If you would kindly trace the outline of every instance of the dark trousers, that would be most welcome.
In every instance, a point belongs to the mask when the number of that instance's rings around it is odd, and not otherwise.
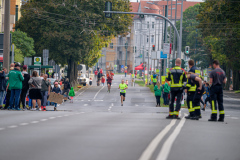
[[[181,107],[181,103],[180,103],[182,96],[183,91],[179,89],[180,90],[172,91],[171,92],[170,102],[169,109],[169,115],[172,116],[170,115],[174,115],[178,116],[179,115],[179,111]],[[174,109],[174,105],[175,97],[177,97],[176,106],[175,111]]]
[[[164,103],[166,105],[170,104],[169,103],[168,98],[168,94],[170,94],[165,92],[163,93]]]
[[[28,90],[22,90],[21,92],[20,101],[21,103],[19,104],[23,103],[22,104],[23,109],[26,109],[26,95]]]
[[[160,100],[161,96],[154,96],[156,97],[156,101],[157,105],[161,106],[160,105]]]
[[[201,110],[200,104],[201,98],[203,94],[204,90],[204,87],[202,87],[202,90],[197,89],[194,95],[193,100],[193,104],[195,112],[194,110],[194,116],[200,116],[201,115],[201,111],[200,108]]]
[[[195,108],[194,110],[193,102],[193,98],[195,94],[195,92],[188,92],[187,95],[187,104],[190,116],[193,116],[194,114]]]
[[[212,119],[216,119],[217,117],[217,108],[219,111],[220,115],[220,119],[224,119],[225,111],[224,113],[223,98],[223,89],[221,85],[215,85],[210,88],[210,96],[211,102],[212,112],[211,117]],[[218,109],[217,106],[217,102],[218,104]]]
[[[14,107],[15,104],[15,108],[16,110],[19,109],[19,103],[21,91],[21,89],[11,89],[10,104],[10,109],[13,109]],[[15,101],[14,99],[15,97]]]
[[[207,104],[207,102],[212,103],[210,101],[210,97],[207,97],[205,100],[205,104]]]
[[[7,90],[6,99],[6,103],[4,109],[7,109],[8,108],[10,104],[11,90]]]

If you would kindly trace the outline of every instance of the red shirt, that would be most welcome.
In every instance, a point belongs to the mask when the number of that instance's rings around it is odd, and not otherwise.
[[[105,83],[105,78],[102,78],[101,81],[103,83]]]
[[[108,84],[109,83],[112,83],[112,78],[113,80],[112,76],[109,76],[107,79]]]
[[[102,68],[100,71],[101,75],[103,72]]]
[[[99,74],[98,73],[97,69],[95,72],[95,75]]]

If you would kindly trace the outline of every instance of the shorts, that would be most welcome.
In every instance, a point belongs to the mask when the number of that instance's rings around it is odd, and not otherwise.
[[[120,97],[122,94],[124,98],[126,94],[125,93],[121,93],[120,91]]]
[[[71,98],[72,101],[73,99],[73,97],[69,97]]]
[[[110,84],[111,87],[111,83],[109,81],[107,84]]]

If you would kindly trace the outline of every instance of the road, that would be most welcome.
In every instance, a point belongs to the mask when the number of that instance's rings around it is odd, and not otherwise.
[[[226,113],[225,122],[207,122],[211,112],[209,108],[202,112],[203,117],[200,121],[186,120],[183,118],[180,120],[168,120],[164,118],[168,115],[168,108],[160,107],[155,107],[155,98],[148,88],[140,87],[129,87],[126,94],[126,100],[121,107],[118,85],[123,77],[115,74],[111,93],[107,92],[106,86],[102,87],[93,86],[84,88],[77,93],[73,104],[66,102],[58,107],[58,111],[54,112],[52,106],[47,108],[47,112],[33,111],[0,111],[0,160],[66,160],[153,160],[226,160],[240,160],[240,154],[239,150],[240,146],[240,99],[234,97],[224,96],[224,101]],[[188,110],[183,108],[181,111],[181,117],[187,114]],[[127,79],[131,79],[128,75]]]

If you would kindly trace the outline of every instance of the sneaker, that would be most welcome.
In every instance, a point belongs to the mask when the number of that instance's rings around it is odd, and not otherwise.
[[[176,115],[173,115],[173,119],[179,119],[177,120],[181,119]]]
[[[123,104],[120,105],[123,106]]]
[[[192,116],[188,115],[189,116],[185,116],[186,119],[191,119]]]
[[[37,109],[36,108],[32,108],[31,111],[36,111]]]
[[[19,108],[14,110],[21,111],[21,109]]]
[[[198,116],[194,116],[194,117],[189,118],[192,120],[199,120],[199,117]]]

